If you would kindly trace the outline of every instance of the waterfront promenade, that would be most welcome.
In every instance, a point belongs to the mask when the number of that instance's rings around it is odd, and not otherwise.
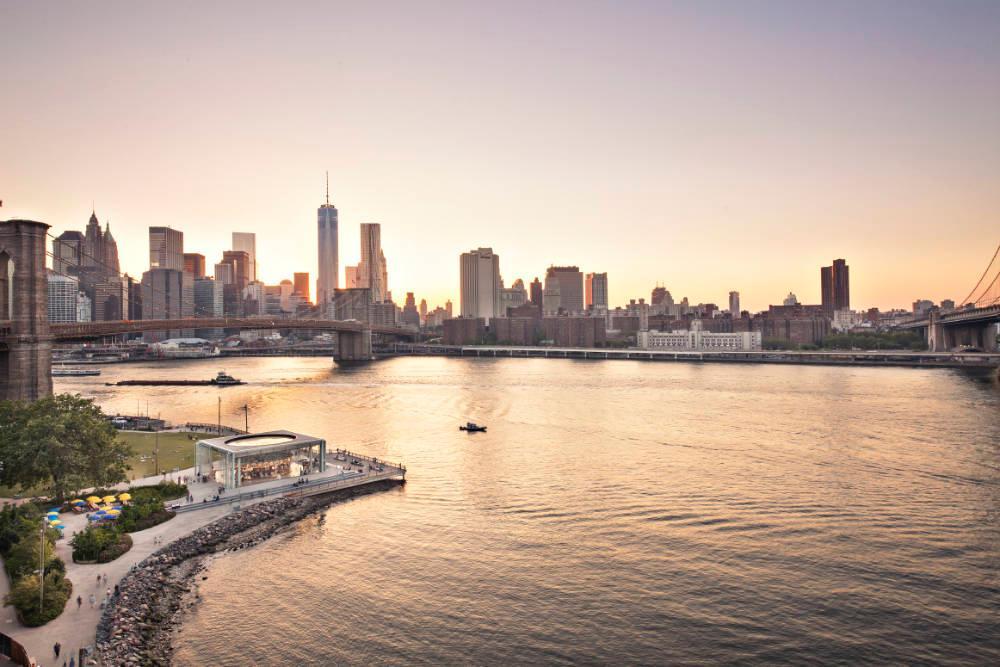
[[[220,494],[217,482],[188,483],[193,500],[168,501],[167,506],[176,506],[174,518],[151,528],[131,534],[134,546],[126,554],[107,564],[79,564],[73,562],[70,541],[73,535],[86,527],[87,521],[85,514],[63,513],[65,536],[56,543],[56,552],[66,565],[66,576],[73,584],[73,593],[62,615],[42,627],[30,628],[21,625],[12,606],[0,608],[0,630],[22,644],[39,666],[59,666],[82,647],[91,647],[95,644],[97,627],[102,611],[100,603],[132,567],[167,544],[238,509],[283,496],[315,496],[389,479],[402,479],[405,475],[405,467],[386,463],[358,454],[335,449],[331,454],[326,472],[309,475],[307,484],[297,484],[298,478],[286,478],[252,485]],[[145,478],[116,486],[119,491],[131,486],[152,486],[164,480],[194,479],[194,468],[187,468],[176,473]],[[9,593],[10,585],[7,576],[0,576],[0,597]],[[62,655],[56,660],[53,650],[56,641],[62,645]],[[97,583],[97,575],[107,575],[107,583]],[[84,600],[78,609],[76,599],[78,595]],[[93,606],[88,602],[91,594],[96,598]]]
[[[396,343],[386,347],[385,352],[397,355],[575,359],[608,360],[612,359],[675,362],[789,364],[961,368],[1000,368],[1000,353],[935,352],[896,350],[872,351],[802,351],[780,350],[747,351],[651,350],[636,348],[600,348],[482,345],[460,346]]]

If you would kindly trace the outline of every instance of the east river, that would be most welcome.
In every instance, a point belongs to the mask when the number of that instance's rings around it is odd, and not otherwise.
[[[325,358],[270,358],[105,366],[101,378],[57,379],[56,391],[80,391],[113,412],[148,411],[174,422],[216,422],[219,395],[225,423],[241,425],[247,403],[251,430],[284,428],[327,438],[327,443],[407,464],[407,486],[336,505],[253,549],[216,558],[199,587],[203,600],[188,617],[176,640],[178,665],[472,664],[573,663],[637,664],[750,663],[766,664],[865,663],[1000,664],[1000,389],[996,383],[945,370],[511,359],[402,358],[344,370]],[[106,387],[103,382],[139,377],[209,378],[222,368],[249,383],[240,387]],[[467,434],[456,427],[468,420],[488,424],[488,433]]]

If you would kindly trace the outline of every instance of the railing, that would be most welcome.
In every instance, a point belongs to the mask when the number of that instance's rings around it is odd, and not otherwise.
[[[222,496],[217,500],[173,506],[172,511],[179,513],[211,508],[271,496],[293,496],[314,495],[319,492],[332,491],[378,481],[395,478],[401,475],[405,476],[405,468],[395,468],[391,467],[385,471],[374,474],[362,472],[345,473],[336,477],[261,489],[227,496]]]
[[[188,422],[183,425],[186,429],[193,431],[209,433],[217,433],[221,435],[241,435],[248,434],[249,432],[238,428],[225,425],[212,424],[204,423]]]

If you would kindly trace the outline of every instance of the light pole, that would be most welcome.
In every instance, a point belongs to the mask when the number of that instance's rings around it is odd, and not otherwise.
[[[249,432],[248,411],[248,404],[244,404],[243,408],[245,412],[245,430],[248,434]]]
[[[221,394],[218,398],[218,423],[217,421],[218,429],[218,434],[221,435]]]
[[[39,581],[40,594],[39,601],[39,610],[40,616],[43,612],[44,602],[44,579],[45,575],[44,568],[45,537],[46,521],[43,517],[41,525],[40,540],[40,558]]]

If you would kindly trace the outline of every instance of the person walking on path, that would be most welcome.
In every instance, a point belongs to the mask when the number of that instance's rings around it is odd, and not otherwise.
[[[82,596],[78,595],[77,597],[78,611],[79,611],[82,605]]]
[[[96,599],[93,593],[92,592],[89,596],[89,603],[91,608],[93,608],[95,604],[96,600]]]
[[[107,574],[105,573],[104,573],[102,575],[103,582],[106,587],[108,580]]]
[[[101,581],[101,574],[98,573],[97,576],[97,586],[100,587]]]
[[[61,648],[61,644],[58,642],[56,642],[53,647],[56,659],[57,657],[58,659],[60,652]]]

